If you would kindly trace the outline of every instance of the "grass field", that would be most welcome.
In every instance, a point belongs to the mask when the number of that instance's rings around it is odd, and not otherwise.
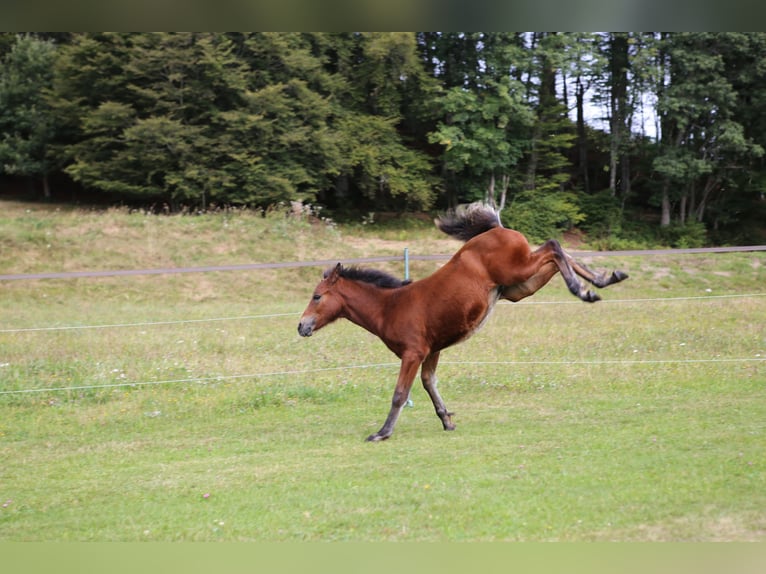
[[[605,301],[589,306],[570,296],[559,277],[527,302],[499,305],[483,330],[466,343],[443,352],[439,373],[443,399],[456,414],[457,431],[445,433],[422,388],[413,388],[414,407],[404,411],[392,439],[377,445],[362,442],[383,423],[399,365],[378,340],[352,324],[339,322],[306,340],[297,336],[297,320],[323,270],[309,268],[155,276],[0,282],[0,541],[300,541],[304,540],[405,541],[613,541],[766,541],[766,253],[588,258],[591,266],[625,269],[632,278],[601,293]],[[419,221],[385,226],[336,226],[273,214],[265,218],[244,212],[166,218],[123,210],[91,211],[4,202],[0,218],[0,269],[4,273],[187,266],[399,255],[405,245],[414,254],[450,253],[459,245]],[[439,262],[413,262],[414,279],[432,272]],[[400,262],[378,266],[401,274]]]

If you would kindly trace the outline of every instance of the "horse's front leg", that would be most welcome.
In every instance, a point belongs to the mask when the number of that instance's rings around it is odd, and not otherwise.
[[[389,438],[393,432],[394,427],[404,405],[409,397],[409,393],[418,369],[422,361],[421,357],[404,355],[403,356],[398,379],[393,396],[389,413],[383,425],[379,431],[367,437],[366,441],[381,441]]]

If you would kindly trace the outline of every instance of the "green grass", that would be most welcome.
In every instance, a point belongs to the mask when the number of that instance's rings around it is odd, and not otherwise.
[[[589,306],[571,298],[559,278],[525,303],[499,305],[486,327],[469,341],[444,352],[439,372],[443,398],[456,415],[457,431],[445,433],[419,385],[390,440],[376,445],[362,439],[379,428],[387,411],[397,370],[396,360],[375,337],[342,321],[305,340],[296,335],[297,319],[321,273],[321,268],[94,279],[0,282],[0,391],[37,391],[0,395],[0,541],[207,541],[386,540],[419,541],[766,540],[766,365],[758,359],[766,358],[766,297],[710,297],[762,292],[766,277],[764,253],[591,259],[591,266],[624,268],[632,279],[602,292],[605,301]],[[378,242],[375,226],[336,226],[236,213],[225,223],[223,214],[164,218],[115,210],[97,213],[11,204],[3,211],[1,265],[10,272],[148,267],[350,257],[399,253],[403,244],[418,253],[447,253],[457,245],[420,226],[411,235],[387,225]],[[23,331],[19,328],[124,325],[119,327]],[[439,264],[418,262],[412,276],[421,277]],[[228,317],[222,321],[172,322]],[[400,263],[383,266],[401,273]]]

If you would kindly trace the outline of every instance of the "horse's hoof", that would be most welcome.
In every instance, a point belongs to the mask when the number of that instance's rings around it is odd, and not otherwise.
[[[612,281],[610,282],[614,283],[622,281],[628,278],[628,274],[618,270],[617,270],[612,273]]]
[[[601,298],[598,294],[591,290],[590,290],[586,292],[582,298],[583,301],[592,303],[601,300]]]
[[[388,436],[383,436],[377,433],[371,435],[366,438],[366,442],[379,442],[385,440],[389,438]]]

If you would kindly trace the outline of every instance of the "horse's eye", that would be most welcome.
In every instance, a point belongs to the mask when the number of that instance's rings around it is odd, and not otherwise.
[[[313,301],[316,302],[320,300],[321,299],[321,295],[319,294],[314,294],[312,298]]]

